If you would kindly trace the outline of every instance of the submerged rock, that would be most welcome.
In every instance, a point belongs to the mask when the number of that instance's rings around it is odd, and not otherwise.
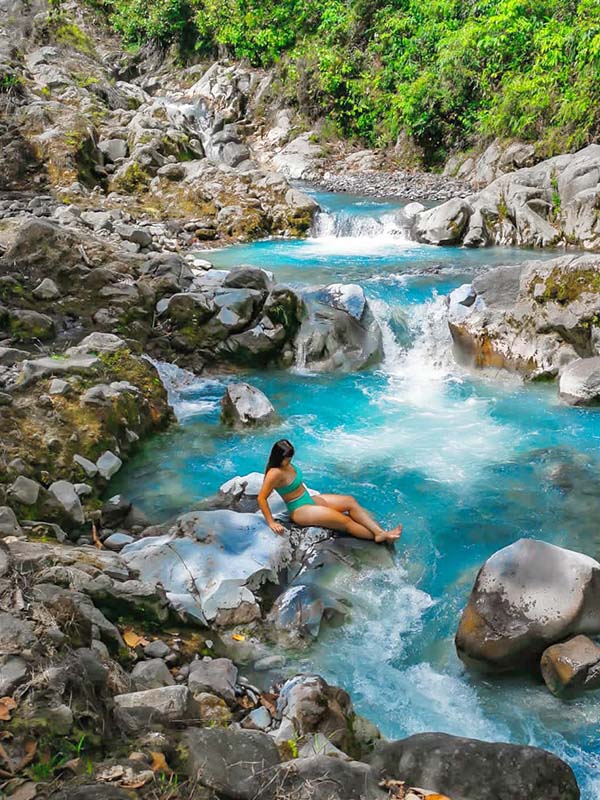
[[[578,633],[600,634],[600,564],[590,557],[537,540],[522,539],[492,555],[480,569],[456,634],[457,654],[468,664],[497,671],[535,669],[542,652],[550,645]]]
[[[586,636],[579,635],[565,642],[553,645],[543,652],[540,664],[543,678],[550,691],[557,695],[565,694],[570,695],[587,690],[600,689],[600,647]]]
[[[397,741],[378,743],[370,760],[371,767],[376,773],[388,778],[406,781],[409,785],[426,786],[455,800],[553,800],[579,800],[580,794],[575,777],[570,767],[555,755],[537,748],[505,743],[493,743],[453,736],[442,733],[422,733]]]

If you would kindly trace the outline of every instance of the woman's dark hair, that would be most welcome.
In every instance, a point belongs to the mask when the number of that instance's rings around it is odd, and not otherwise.
[[[269,469],[281,466],[282,462],[285,458],[292,458],[295,452],[293,445],[286,439],[280,439],[273,446],[266,466],[265,475]]]

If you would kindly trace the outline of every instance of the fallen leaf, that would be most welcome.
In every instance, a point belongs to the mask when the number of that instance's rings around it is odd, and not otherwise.
[[[17,706],[17,702],[11,697],[7,697],[0,698],[0,720],[5,721],[9,721],[11,718],[11,713]]]
[[[134,649],[141,645],[141,646],[145,646],[149,644],[149,641],[142,636],[136,633],[131,629],[126,629],[123,634],[123,638],[127,646]]]
[[[151,768],[153,772],[162,772],[168,775],[173,774],[173,770],[169,767],[166,761],[164,754],[161,752],[157,752],[151,751],[150,754],[152,758],[152,763]]]
[[[146,785],[149,781],[153,780],[154,776],[152,772],[148,770],[141,773],[134,778],[132,778],[119,782],[120,786],[126,789],[136,789],[141,788]]]
[[[22,770],[32,762],[36,754],[37,750],[37,742],[30,739],[25,742],[25,755],[18,766],[16,767],[15,772],[18,772]]]
[[[36,796],[37,792],[37,788],[35,782],[29,781],[20,786],[17,790],[10,795],[10,800],[33,800]]]
[[[238,641],[245,641],[246,637],[244,635],[240,634],[233,634],[232,637],[233,640]]]
[[[269,711],[272,716],[276,716],[276,704],[277,696],[273,694],[268,693],[264,693],[260,695],[260,704],[264,707]]]
[[[0,773],[5,777],[11,777],[14,773],[14,766],[8,754],[2,745],[0,745],[0,758],[5,764],[8,768],[9,771],[7,775],[6,771],[0,770]]]
[[[98,535],[97,530],[95,523],[92,523],[92,536],[94,545],[99,549],[103,549],[103,545]]]
[[[78,771],[81,763],[81,758],[77,757],[72,759],[68,761],[62,765],[61,769],[66,770],[71,770],[75,775]]]

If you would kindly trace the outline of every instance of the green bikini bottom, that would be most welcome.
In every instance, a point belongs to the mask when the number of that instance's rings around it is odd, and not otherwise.
[[[312,498],[305,488],[304,491],[299,497],[292,500],[288,502],[284,501],[290,515],[292,512],[305,505],[316,505],[315,501]]]

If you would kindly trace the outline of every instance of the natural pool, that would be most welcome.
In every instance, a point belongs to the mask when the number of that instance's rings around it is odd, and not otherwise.
[[[262,433],[233,434],[219,425],[219,401],[228,380],[199,380],[173,394],[181,424],[149,442],[122,471],[110,490],[122,490],[153,517],[166,519],[211,494],[229,477],[262,469],[272,442],[283,435],[293,441],[308,484],[316,489],[353,494],[390,526],[400,520],[405,526],[395,569],[362,572],[360,580],[341,579],[335,590],[353,601],[353,618],[344,627],[328,631],[310,651],[293,664],[294,669],[313,670],[350,691],[356,707],[395,739],[424,730],[544,746],[569,762],[577,774],[584,800],[600,798],[600,705],[598,693],[567,702],[554,699],[542,684],[520,679],[470,676],[454,653],[453,635],[479,566],[491,553],[523,536],[540,538],[600,558],[600,412],[560,406],[555,386],[522,384],[513,375],[467,371],[454,363],[442,296],[483,269],[541,255],[506,249],[470,250],[421,246],[403,239],[393,222],[397,204],[315,192],[324,210],[314,237],[303,241],[268,241],[204,253],[218,268],[250,263],[274,271],[279,281],[302,286],[343,281],[362,284],[384,329],[385,362],[376,369],[354,375],[317,375],[299,371],[272,371],[244,376],[268,395],[281,415],[281,425]]]

